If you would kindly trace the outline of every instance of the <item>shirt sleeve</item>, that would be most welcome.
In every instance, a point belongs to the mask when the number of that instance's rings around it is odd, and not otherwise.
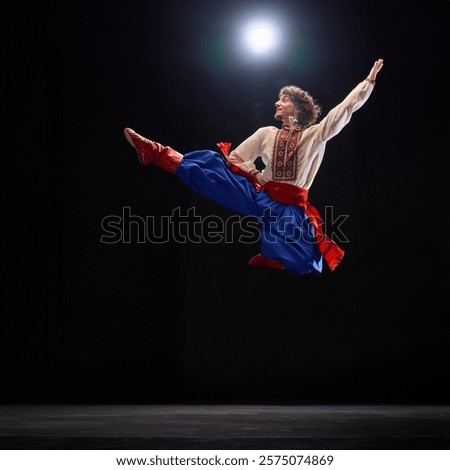
[[[333,108],[317,126],[318,137],[320,141],[327,141],[339,133],[349,122],[354,112],[355,112],[367,101],[373,90],[374,84],[365,79],[357,85],[340,104]]]
[[[250,173],[256,170],[254,162],[262,153],[262,139],[264,132],[264,128],[260,128],[253,134],[232,150],[228,158],[229,163],[236,165],[244,171]]]

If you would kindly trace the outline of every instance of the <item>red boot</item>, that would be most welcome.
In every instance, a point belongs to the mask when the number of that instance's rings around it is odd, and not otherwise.
[[[140,163],[145,166],[153,164],[158,166],[171,173],[175,172],[182,159],[182,155],[171,148],[145,138],[141,136],[129,128],[125,128],[124,131],[125,136],[128,141],[136,150]]]
[[[250,259],[249,263],[248,263],[250,267],[267,267],[280,270],[285,269],[283,264],[282,263],[267,257],[261,254],[258,254],[254,256],[254,257]]]

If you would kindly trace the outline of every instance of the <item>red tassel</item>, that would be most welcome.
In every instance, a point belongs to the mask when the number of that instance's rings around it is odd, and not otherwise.
[[[231,143],[227,142],[218,142],[217,145],[225,157],[228,157],[230,152],[231,147]]]

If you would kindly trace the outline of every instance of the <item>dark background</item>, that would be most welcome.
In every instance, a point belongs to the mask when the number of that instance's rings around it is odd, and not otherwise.
[[[448,403],[449,309],[448,177],[445,173],[447,156],[446,101],[448,82],[445,64],[448,2],[338,1],[151,1],[15,2],[12,12],[2,14],[3,136],[3,304],[1,318],[2,344],[0,401],[9,402],[175,403],[180,402],[319,403],[342,402]],[[139,242],[136,222],[126,243],[101,243],[103,218],[122,215],[125,207],[137,218],[153,217],[157,224],[176,209],[226,220],[234,214],[188,190],[173,176],[156,167],[142,167],[123,135],[124,126],[183,152],[214,147],[217,141],[231,141],[234,147],[261,125],[273,125],[274,104],[280,86],[295,83],[310,91],[327,113],[363,78],[379,56],[386,62],[371,98],[327,148],[323,164],[310,191],[310,200],[323,214],[326,207],[349,216],[342,228],[348,239],[344,261],[334,273],[300,277],[285,272],[249,269],[246,262],[259,251],[257,240],[249,243]],[[260,62],[241,57],[235,43],[239,17],[267,7],[282,19],[284,50],[270,61]]]

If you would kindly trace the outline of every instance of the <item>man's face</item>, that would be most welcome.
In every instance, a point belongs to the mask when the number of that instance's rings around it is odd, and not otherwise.
[[[289,116],[293,116],[295,119],[298,117],[298,113],[291,99],[288,95],[282,95],[275,104],[275,109],[276,107],[274,118],[285,123],[289,123]]]

